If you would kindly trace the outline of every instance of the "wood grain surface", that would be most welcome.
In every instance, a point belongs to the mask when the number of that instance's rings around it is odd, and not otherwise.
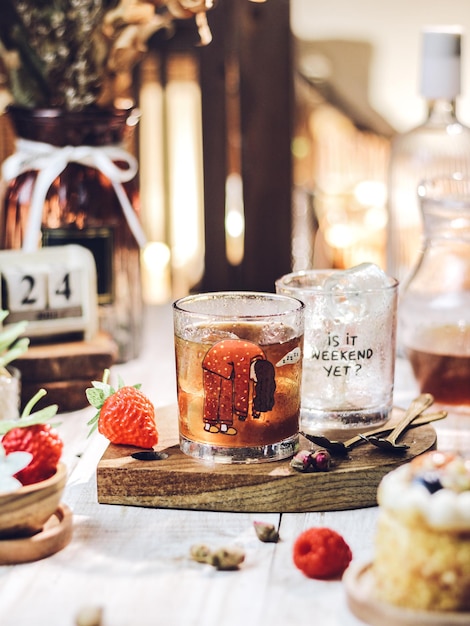
[[[411,447],[405,453],[395,456],[369,444],[361,445],[351,451],[347,459],[335,459],[333,467],[327,472],[301,473],[291,468],[289,460],[255,464],[212,464],[193,459],[183,454],[177,445],[165,448],[168,458],[158,461],[138,461],[130,456],[137,448],[109,444],[97,467],[97,490],[99,503],[182,509],[240,512],[268,512],[272,513],[347,510],[376,505],[376,490],[382,477],[397,466],[434,447],[436,442],[436,433],[432,426],[426,425],[409,430],[400,439]],[[301,436],[301,449],[315,448]]]
[[[65,486],[67,477],[67,468],[63,462],[58,464],[56,473],[52,477],[40,482],[23,486],[14,491],[0,494],[0,540],[6,537],[14,537],[30,535],[35,533],[42,528],[45,523],[59,506]]]
[[[73,532],[73,514],[69,507],[62,503],[60,503],[56,511],[52,514],[38,533],[29,537],[5,539],[0,540],[0,565],[8,565],[31,562],[43,559],[61,550],[70,542]]]
[[[117,361],[117,345],[105,333],[99,333],[93,340],[85,341],[74,341],[59,343],[44,343],[30,346],[27,352],[12,364],[21,371],[21,403],[23,407],[40,388],[46,389],[47,395],[37,405],[38,409],[50,404],[58,404],[60,412],[65,412],[78,410],[88,405],[85,393],[86,388],[90,386],[92,380],[102,379],[104,369],[108,368]]]
[[[115,362],[117,357],[117,348],[115,342],[107,335],[99,332],[94,339],[87,341],[54,342],[31,345],[27,351],[19,358],[13,364],[20,369],[23,378],[29,381],[65,381],[78,378],[89,378],[100,371],[102,376],[103,369]]]

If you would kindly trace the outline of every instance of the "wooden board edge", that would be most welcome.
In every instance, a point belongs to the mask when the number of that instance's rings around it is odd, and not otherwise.
[[[348,471],[346,463],[329,472],[301,473],[290,468],[290,460],[252,465],[216,465],[209,466],[186,456],[175,446],[166,449],[169,455],[167,460],[154,462],[136,461],[130,457],[131,448],[117,448],[110,445],[98,464],[96,474],[98,503],[104,504],[211,511],[277,513],[347,510],[375,506],[378,485],[383,476],[401,464],[410,461],[413,456],[395,457],[376,457],[381,461]],[[428,425],[422,427],[427,450],[436,446],[436,432]]]

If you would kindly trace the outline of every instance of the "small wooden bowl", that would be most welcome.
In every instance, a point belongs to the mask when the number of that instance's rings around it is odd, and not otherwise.
[[[56,473],[51,477],[43,481],[33,484],[24,486],[13,492],[0,494],[0,539],[16,537],[23,537],[30,536],[40,531],[59,506],[63,491],[65,487],[67,476],[66,465],[59,463]]]

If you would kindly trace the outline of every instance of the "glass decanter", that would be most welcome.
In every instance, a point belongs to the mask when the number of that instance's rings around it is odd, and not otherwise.
[[[436,406],[441,405],[455,419],[466,416],[468,424],[464,421],[454,422],[454,427],[468,429],[470,438],[470,178],[457,174],[450,177],[435,178],[421,183],[418,190],[424,225],[424,243],[420,258],[408,281],[404,286],[399,304],[399,338],[421,391],[433,394]]]

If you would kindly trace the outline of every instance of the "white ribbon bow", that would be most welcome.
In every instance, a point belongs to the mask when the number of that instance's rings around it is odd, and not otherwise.
[[[68,163],[74,162],[97,169],[110,180],[122,208],[129,227],[141,249],[146,245],[146,237],[122,184],[130,180],[136,175],[138,168],[136,159],[125,150],[117,146],[72,146],[58,147],[45,143],[22,139],[17,139],[16,144],[16,152],[5,160],[2,167],[2,176],[5,182],[9,182],[22,173],[33,170],[38,170],[30,205],[30,212],[22,247],[25,252],[34,252],[38,247],[41,227],[43,208],[47,193],[54,180],[64,171]],[[117,166],[113,161],[124,161],[128,166],[127,170]]]

